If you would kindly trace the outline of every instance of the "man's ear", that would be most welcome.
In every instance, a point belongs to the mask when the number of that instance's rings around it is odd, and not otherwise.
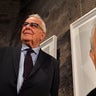
[[[46,34],[47,33],[43,32],[42,37],[45,38]]]
[[[43,41],[46,35],[46,34],[47,33],[43,32],[41,37],[41,41]]]
[[[94,63],[95,63],[94,54],[93,50],[90,50],[90,56],[93,62]]]

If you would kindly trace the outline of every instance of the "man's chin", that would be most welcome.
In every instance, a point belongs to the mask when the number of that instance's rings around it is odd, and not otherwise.
[[[28,36],[26,36],[22,38],[22,41],[32,41],[32,37]]]

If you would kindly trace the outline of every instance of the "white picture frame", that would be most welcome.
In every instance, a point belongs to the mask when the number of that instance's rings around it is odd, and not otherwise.
[[[71,24],[70,25],[70,29],[71,43],[72,59],[72,63],[73,79],[73,84],[74,96],[86,96],[90,91],[96,87],[96,71],[92,61],[89,54],[90,48],[90,38],[92,29],[94,25],[95,23],[96,25],[96,8],[95,8],[89,12]]]
[[[53,36],[49,38],[40,44],[41,48],[43,51],[57,59],[57,37],[58,36],[54,35]]]

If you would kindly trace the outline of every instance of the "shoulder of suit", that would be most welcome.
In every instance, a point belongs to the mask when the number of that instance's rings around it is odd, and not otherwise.
[[[58,60],[49,54],[45,52],[42,50],[40,50],[45,56],[53,61],[58,62]]]
[[[9,51],[10,52],[11,50],[11,52],[18,49],[16,48],[18,47],[8,46],[4,46],[0,47],[0,52],[4,52]]]
[[[96,88],[94,88],[94,89],[90,91],[87,95],[88,96],[96,96]]]

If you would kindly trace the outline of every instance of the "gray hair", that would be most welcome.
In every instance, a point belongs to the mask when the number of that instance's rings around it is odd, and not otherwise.
[[[40,26],[46,34],[46,25],[44,21],[40,16],[39,14],[31,14],[33,15],[29,15],[28,18],[33,17],[34,17],[40,20],[41,22],[41,26]]]

